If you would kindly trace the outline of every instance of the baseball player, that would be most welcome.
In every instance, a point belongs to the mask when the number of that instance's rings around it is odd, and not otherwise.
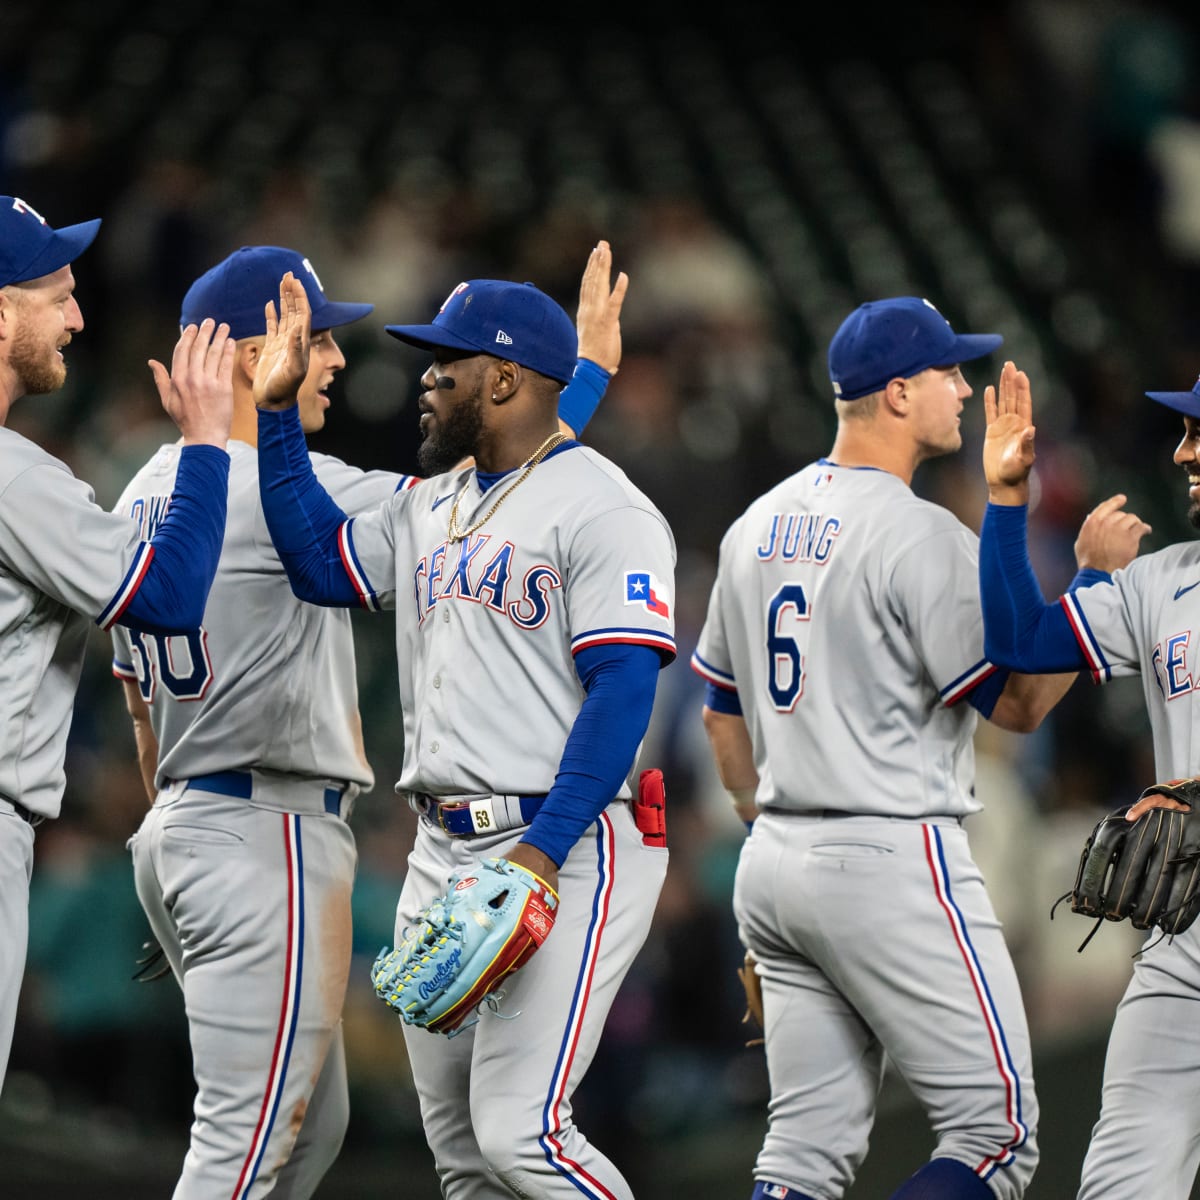
[[[981,532],[980,575],[988,653],[1018,669],[1089,670],[1095,683],[1140,674],[1153,740],[1156,771],[1160,780],[1186,779],[1200,774],[1195,741],[1200,721],[1191,643],[1200,620],[1200,543],[1174,544],[1137,559],[1111,579],[1045,604],[1026,549],[1028,478],[1034,458],[1031,392],[1027,375],[1006,363],[998,391],[988,393],[984,464],[990,499]],[[1191,1194],[1200,1161],[1200,1044],[1196,1037],[1200,1004],[1200,936],[1196,925],[1168,939],[1156,931],[1134,963],[1133,974],[1113,1021],[1104,1071],[1101,1110],[1082,1169],[1079,1200],[1129,1200],[1143,1197],[1182,1200]],[[1187,477],[1190,523],[1200,528],[1200,382],[1189,392],[1149,392],[1148,397],[1182,414],[1184,432],[1172,458]],[[1134,804],[1128,815],[1133,820],[1150,807],[1173,807],[1175,802],[1159,795]],[[1131,513],[1122,514],[1133,534],[1142,535],[1150,529]]]
[[[343,609],[307,605],[293,595],[270,539],[260,503],[254,387],[266,344],[265,306],[277,297],[281,278],[290,271],[306,291],[313,328],[307,373],[298,391],[299,420],[305,435],[323,427],[331,381],[346,366],[334,331],[372,312],[372,305],[329,300],[309,260],[287,247],[253,246],[239,249],[196,280],[182,302],[182,325],[207,317],[224,320],[236,342],[228,529],[202,626],[174,638],[119,629],[114,636],[114,674],[123,679],[151,807],[131,843],[138,896],[185,996],[197,1089],[191,1143],[174,1196],[179,1200],[207,1197],[309,1197],[337,1155],[348,1121],[347,1079],[340,1021],[351,955],[351,892],[358,860],[348,816],[356,795],[374,785],[361,740],[350,615]],[[611,252],[604,243],[592,253],[580,290],[581,358],[558,406],[583,428],[620,359],[618,314],[624,286],[610,303]],[[362,513],[417,484],[415,476],[361,471],[327,455],[307,455],[321,484],[347,513]],[[128,485],[116,507],[146,530],[158,520],[179,468],[180,446],[163,446]]]
[[[70,266],[95,238],[100,220],[54,229],[20,197],[0,196],[0,669],[0,1082],[7,1068],[28,940],[28,899],[35,826],[59,814],[64,787],[65,745],[90,622],[108,630],[117,623],[161,635],[198,625],[217,564],[225,520],[229,458],[225,448],[230,426],[233,347],[227,328],[209,321],[183,329],[168,372],[161,363],[149,363],[163,403],[183,434],[180,469],[154,528],[141,530],[96,505],[91,487],[76,479],[66,465],[4,425],[12,404],[23,396],[48,394],[63,386],[67,371],[63,350],[84,326]]]
[[[544,945],[506,984],[503,1002],[452,1038],[405,1025],[407,1048],[443,1196],[457,1200],[507,1197],[631,1199],[629,1184],[573,1123],[571,1098],[593,1057],[610,1004],[646,936],[667,867],[667,850],[639,822],[630,781],[652,709],[659,668],[673,659],[674,539],[661,515],[612,463],[557,431],[556,392],[575,367],[576,334],[562,308],[531,284],[472,279],[457,286],[429,325],[387,326],[392,335],[432,353],[420,400],[424,461],[447,466],[470,454],[476,465],[416,485],[370,513],[350,519],[326,494],[299,453],[301,426],[286,397],[259,414],[260,481],[268,526],[297,594],[315,603],[394,610],[404,742],[401,790],[422,815],[397,911],[396,943],[418,912],[443,893],[449,875],[486,857],[506,857],[544,879],[559,895],[558,919]],[[303,359],[304,292],[285,279],[278,342]]]
[[[733,896],[740,937],[759,965],[771,1093],[768,1128],[755,1168],[754,1199],[835,1200],[847,1191],[866,1152],[886,1056],[923,1105],[937,1138],[932,1160],[893,1193],[895,1198],[1011,1199],[1022,1195],[1036,1164],[1036,1105],[1025,1013],[1009,953],[962,828],[962,818],[979,807],[973,795],[973,735],[978,714],[1009,730],[1030,731],[1070,685],[1075,675],[1028,677],[997,670],[983,652],[975,535],[948,511],[914,495],[910,483],[920,462],[961,448],[960,411],[971,393],[958,364],[990,354],[1002,341],[998,335],[958,335],[930,302],[913,296],[863,303],[842,322],[827,351],[839,423],[832,451],[755,499],[722,539],[716,582],[691,665],[708,682],[703,718],[720,776],[752,829],[740,855]],[[1081,584],[1122,561],[1091,532],[1080,541]]]

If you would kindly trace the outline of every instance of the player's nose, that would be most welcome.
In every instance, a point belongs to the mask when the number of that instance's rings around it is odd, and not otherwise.
[[[68,332],[73,333],[81,331],[84,327],[84,321],[81,309],[73,295],[69,301],[65,315],[65,327]]]

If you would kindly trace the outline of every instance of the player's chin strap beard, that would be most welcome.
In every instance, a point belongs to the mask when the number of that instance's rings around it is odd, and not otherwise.
[[[528,477],[539,462],[553,449],[568,438],[561,432],[557,432],[545,440],[524,463],[516,479],[496,500],[483,517],[465,529],[460,529],[457,521],[459,505],[469,485],[465,485],[455,497],[450,511],[448,527],[448,539],[451,544],[455,544],[479,530],[495,513],[501,505]]]

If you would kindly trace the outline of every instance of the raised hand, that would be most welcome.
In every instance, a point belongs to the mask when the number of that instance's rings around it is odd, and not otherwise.
[[[1092,568],[1110,573],[1126,566],[1136,557],[1141,539],[1151,531],[1151,526],[1134,514],[1123,509],[1128,498],[1123,494],[1116,494],[1097,505],[1085,518],[1074,546],[1077,565],[1081,568]]]
[[[582,278],[576,324],[578,335],[578,357],[589,359],[614,376],[620,364],[622,350],[619,317],[628,284],[628,277],[623,271],[618,274],[616,282],[610,286],[612,258],[610,244],[601,239],[591,252]]]
[[[304,285],[290,271],[281,279],[278,317],[273,302],[265,304],[266,338],[259,356],[253,387],[254,400],[257,407],[284,409],[295,403],[297,392],[308,371],[311,330],[311,311]]]
[[[210,317],[198,325],[189,325],[182,332],[173,352],[170,373],[160,361],[151,359],[148,363],[164,409],[179,428],[185,444],[211,444],[223,449],[227,444],[232,420],[233,400],[232,378],[236,343],[229,335],[229,326],[223,323],[218,326]]]
[[[1035,459],[1034,440],[1036,431],[1032,421],[1032,402],[1028,376],[1010,361],[1003,365],[998,387],[988,386],[984,395],[986,428],[983,452],[983,466],[989,490],[989,500],[995,503],[1013,505],[1026,503],[1028,496],[1028,477]]]

